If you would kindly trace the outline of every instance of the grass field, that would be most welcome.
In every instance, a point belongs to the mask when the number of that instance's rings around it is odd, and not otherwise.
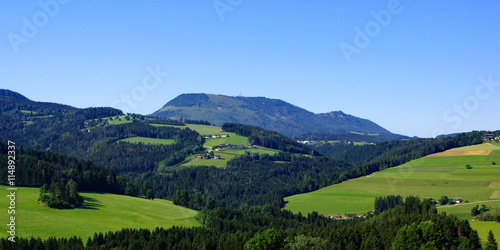
[[[196,159],[192,156],[192,160],[182,165],[185,166],[213,166],[222,168],[225,167],[228,161],[238,156],[243,154],[248,151],[249,152],[257,153],[262,154],[268,154],[272,155],[280,151],[276,150],[262,147],[258,147],[254,148],[228,148],[221,151],[215,151],[214,154],[222,156],[220,160],[208,159]]]
[[[472,207],[479,206],[480,208],[483,204],[488,207],[495,208],[500,207],[500,201],[492,201],[490,202],[483,202],[464,204],[456,205],[448,207],[439,207],[438,210],[440,212],[444,212],[455,215],[457,218],[465,220],[470,220],[473,218],[470,214]],[[477,230],[483,244],[485,243],[490,229],[494,234],[497,240],[500,239],[500,223],[496,222],[474,221],[470,221],[471,227],[476,230]]]
[[[477,231],[480,238],[484,248],[484,246],[487,241],[488,234],[490,230],[492,231],[498,244],[500,237],[500,223],[496,222],[476,221],[470,221],[470,223],[471,227]]]
[[[175,226],[191,227],[200,225],[195,219],[196,211],[173,205],[172,202],[158,199],[150,200],[119,195],[94,193],[81,193],[85,200],[84,208],[68,210],[60,210],[43,207],[37,203],[39,188],[18,188],[16,195],[16,237],[27,237],[32,236],[46,238],[51,236],[62,237],[78,236],[85,240],[96,232],[116,231],[125,228],[144,228],[153,229],[157,227],[167,228]],[[0,186],[1,192],[0,207],[5,208],[0,216],[0,223],[5,230],[9,214],[7,213],[8,201],[6,187]],[[2,237],[7,237],[5,231]]]
[[[107,118],[109,124],[112,125],[118,125],[122,124],[131,123],[133,119],[132,118],[131,116],[129,120],[126,119],[126,115],[121,115],[123,116],[118,116],[117,115],[116,120],[114,116],[112,121],[111,118]]]
[[[143,137],[130,137],[132,138],[128,138],[120,140],[120,141],[124,142],[135,143],[154,144],[161,144],[168,145],[175,144],[175,140],[171,139],[162,139]]]
[[[478,205],[479,205],[480,208],[483,204],[488,207],[496,208],[500,208],[500,201],[487,201],[489,202],[468,203],[457,205],[441,207],[438,206],[438,211],[443,212],[449,213],[450,214],[454,214],[457,218],[461,219],[468,220],[472,219],[472,216],[470,214],[472,208]],[[498,223],[499,228],[500,230],[500,223]]]
[[[327,187],[310,193],[297,195],[285,198],[288,203],[285,208],[295,212],[309,213],[315,210],[324,215],[350,213],[363,213],[373,210],[373,204],[376,197],[391,195],[417,195],[423,198],[431,197],[437,199],[445,195],[451,198],[457,197],[471,201],[482,201],[497,197],[500,190],[500,164],[492,165],[493,160],[500,163],[500,146],[482,144],[478,145],[456,149],[451,152],[483,150],[493,150],[489,155],[475,155],[428,157],[421,158],[402,165],[366,176]],[[466,164],[472,165],[473,169],[465,169]]]

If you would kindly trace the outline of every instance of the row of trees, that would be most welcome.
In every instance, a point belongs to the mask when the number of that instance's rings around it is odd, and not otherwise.
[[[22,170],[15,173],[16,177],[15,186],[41,187],[40,190],[39,201],[48,207],[62,209],[66,209],[78,207],[83,204],[83,198],[79,195],[78,191],[92,191],[122,194],[125,181],[121,178],[115,176],[114,172],[110,168],[100,167],[89,161],[81,160],[74,157],[68,156],[47,151],[41,151],[34,149],[29,149],[17,148],[16,157],[17,155],[16,164]],[[8,157],[7,148],[7,144],[0,142],[0,158],[6,162]],[[8,185],[7,171],[0,171],[0,183],[4,185]]]
[[[374,208],[376,213],[380,213],[398,206],[404,204],[402,196],[398,195],[390,195],[386,197],[377,197],[375,200],[374,204]]]
[[[219,208],[203,210],[198,217],[203,227],[185,228],[174,227],[169,229],[158,228],[154,230],[138,229],[125,229],[116,232],[98,233],[84,242],[80,238],[62,239],[50,238],[46,240],[36,239],[18,239],[14,244],[5,239],[0,239],[0,248],[5,249],[159,249],[357,249],[481,249],[480,241],[476,231],[470,228],[469,222],[444,213],[437,214],[434,205],[415,197],[407,197],[402,204],[378,214],[371,215],[366,218],[358,218],[347,220],[333,220],[314,212],[305,216],[272,206],[254,207],[244,207],[237,209]],[[487,246],[496,247],[494,235],[490,233]]]
[[[119,194],[123,193],[124,180],[117,177],[112,169],[107,167],[100,167],[89,161],[79,159],[75,157],[60,154],[47,151],[42,151],[34,149],[24,149],[18,146],[16,154],[17,158],[16,163],[22,170],[15,173],[17,186],[38,187],[45,185],[50,187],[57,183],[65,186],[71,179],[78,184],[78,190],[113,193]],[[0,141],[0,159],[4,159],[7,163],[7,144]],[[0,183],[7,186],[7,171],[0,171]]]

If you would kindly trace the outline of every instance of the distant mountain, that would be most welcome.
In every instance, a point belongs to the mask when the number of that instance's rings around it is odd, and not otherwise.
[[[238,123],[260,127],[275,131],[288,136],[296,136],[308,133],[319,133],[344,134],[353,132],[357,133],[376,134],[386,134],[391,132],[369,120],[360,118],[338,111],[321,114],[316,114],[278,99],[271,99],[263,97],[233,97],[221,95],[201,94],[183,94],[170,101],[159,110],[151,115],[162,118],[206,120],[215,125],[220,126],[226,122]]]

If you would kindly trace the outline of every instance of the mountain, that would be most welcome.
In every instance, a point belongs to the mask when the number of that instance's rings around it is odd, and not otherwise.
[[[238,123],[260,127],[276,131],[287,136],[296,136],[308,133],[321,133],[342,134],[354,132],[359,133],[373,134],[390,133],[389,131],[369,120],[360,118],[338,111],[321,114],[316,114],[278,99],[271,99],[263,97],[243,97],[241,96],[233,97],[221,95],[201,94],[182,94],[166,104],[159,110],[151,114],[161,118],[206,120],[215,125],[220,126],[226,122]]]

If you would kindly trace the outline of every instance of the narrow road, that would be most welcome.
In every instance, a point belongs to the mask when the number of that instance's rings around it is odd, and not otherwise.
[[[484,203],[491,202],[500,201],[500,200],[489,200],[485,201],[480,201],[465,203],[461,203],[452,205],[442,206],[436,207],[439,208],[454,207],[454,206],[465,205],[471,204]]]

